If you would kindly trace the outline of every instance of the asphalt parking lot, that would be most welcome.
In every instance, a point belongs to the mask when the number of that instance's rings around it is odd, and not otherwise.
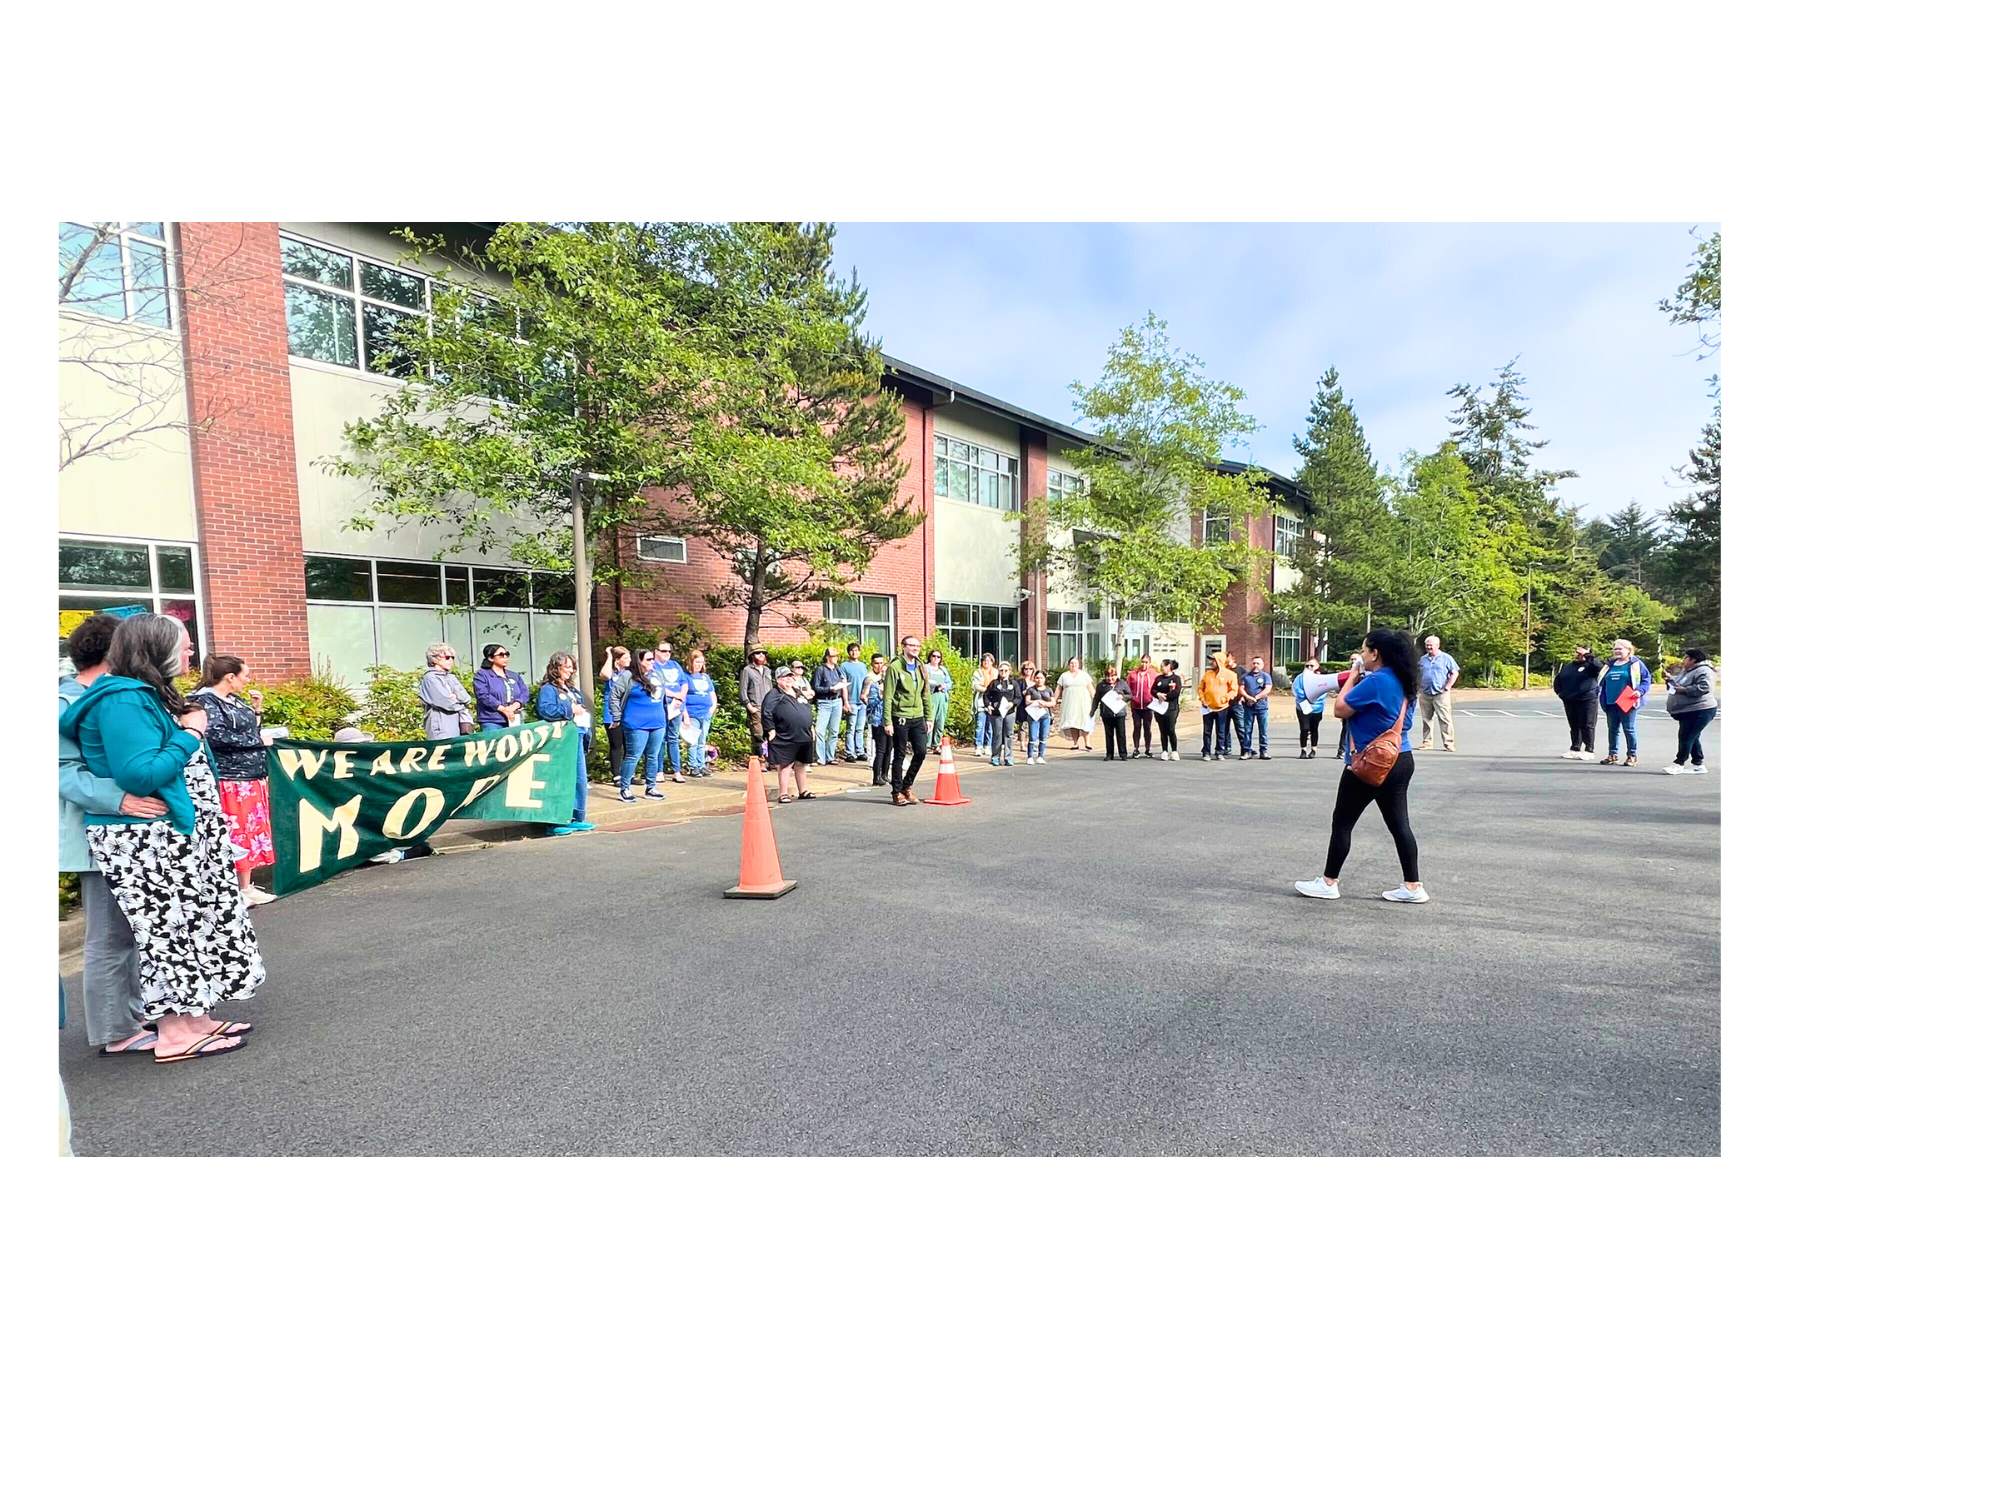
[[[1708,731],[1709,774],[1668,778],[1673,724],[1654,709],[1643,716],[1644,765],[1629,771],[1562,761],[1563,727],[1550,699],[1464,705],[1457,752],[1421,755],[1412,806],[1431,906],[1381,903],[1398,870],[1376,811],[1362,820],[1337,903],[1298,898],[1290,885],[1319,871],[1340,764],[1294,760],[1292,718],[1269,763],[1105,763],[1094,755],[994,772],[961,756],[969,807],[896,809],[869,790],[774,812],[784,870],[800,886],[777,902],[733,901],[740,823],[733,818],[513,845],[354,872],[255,915],[270,972],[245,1049],[208,1063],[157,1067],[91,1055],[74,1012],[61,1050],[78,1154],[1709,1155],[1719,1152],[1719,720]]]

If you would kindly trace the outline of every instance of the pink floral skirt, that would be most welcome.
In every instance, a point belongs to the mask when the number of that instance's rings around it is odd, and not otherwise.
[[[263,779],[219,781],[221,806],[229,827],[232,845],[249,853],[249,864],[255,867],[274,863],[275,859],[268,802],[267,784]]]

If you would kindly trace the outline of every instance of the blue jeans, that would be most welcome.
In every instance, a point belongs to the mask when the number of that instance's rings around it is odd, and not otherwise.
[[[1214,731],[1216,741],[1215,754],[1225,754],[1229,749],[1233,711],[1230,707],[1219,711],[1205,710],[1203,714],[1203,754],[1207,757],[1214,754]]]
[[[975,750],[991,749],[992,739],[991,721],[982,700],[976,697],[973,704],[975,717]]]
[[[619,777],[619,791],[627,793],[630,789],[641,755],[645,759],[646,788],[656,788],[659,783],[666,733],[663,728],[640,730],[624,726],[625,752]]]
[[[867,725],[867,713],[865,702],[857,702],[847,725],[845,748],[848,755],[862,757],[867,754],[865,740]]]
[[[1047,738],[1050,722],[1048,715],[1038,718],[1031,718],[1028,723],[1028,739],[1027,754],[1030,760],[1045,754],[1047,746]]]
[[[1259,753],[1266,754],[1268,749],[1268,706],[1264,703],[1237,705],[1239,725],[1238,731],[1242,753],[1253,750],[1256,731]]]
[[[577,745],[577,793],[572,814],[572,822],[581,823],[585,821],[589,782],[586,755],[589,736],[583,731]]]
[[[815,751],[817,760],[822,764],[833,760],[840,737],[842,718],[841,701],[837,698],[817,702],[815,708]]]
[[[1634,706],[1630,711],[1621,711],[1614,705],[1604,705],[1607,727],[1608,753],[1614,757],[1617,753],[1620,727],[1628,742],[1627,755],[1636,756],[1638,749],[1636,722],[1638,708]]]
[[[684,742],[676,731],[669,732],[672,744],[672,766],[675,772],[680,769],[683,755],[685,771],[696,776],[705,768],[705,752],[713,715],[711,714],[695,721],[698,727],[696,739],[690,743]]]
[[[1695,767],[1705,766],[1705,756],[1700,737],[1719,711],[1715,708],[1707,708],[1682,713],[1674,716],[1678,724],[1678,753],[1675,759],[1675,765],[1687,764],[1690,760]]]

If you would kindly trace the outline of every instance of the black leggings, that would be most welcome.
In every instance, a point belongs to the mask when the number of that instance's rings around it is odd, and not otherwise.
[[[1352,830],[1366,807],[1376,804],[1394,840],[1402,871],[1402,880],[1411,883],[1420,881],[1417,844],[1407,815],[1407,791],[1414,769],[1413,752],[1401,753],[1383,783],[1375,787],[1366,783],[1348,769],[1342,776],[1333,816],[1331,836],[1323,873],[1324,878],[1338,878],[1349,853]]]
[[[1154,743],[1154,725],[1155,717],[1150,709],[1144,706],[1131,708],[1132,745],[1135,750],[1144,753],[1149,752]]]
[[[1165,712],[1157,716],[1161,739],[1161,749],[1165,752],[1173,752],[1177,750],[1176,724],[1177,710],[1173,703]]]
[[[1298,748],[1313,751],[1318,747],[1322,715],[1318,713],[1306,714],[1297,709],[1299,739]]]
[[[1103,712],[1101,716],[1105,735],[1105,754],[1109,757],[1125,759],[1128,755],[1127,737],[1128,733],[1126,717]]]
[[[1594,752],[1594,733],[1597,702],[1594,698],[1562,699],[1564,711],[1570,727],[1571,741],[1570,751]]]
[[[1678,726],[1678,752],[1675,758],[1675,765],[1687,765],[1691,757],[1692,765],[1698,767],[1705,765],[1705,755],[1699,738],[1716,716],[1717,710],[1713,708],[1682,712],[1675,716]]]

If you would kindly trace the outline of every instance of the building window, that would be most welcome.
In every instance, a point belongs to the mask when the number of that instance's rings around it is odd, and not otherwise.
[[[863,646],[863,660],[875,649],[893,657],[895,653],[895,597],[880,595],[836,595],[824,600],[823,618],[843,634],[840,639],[857,641]]]
[[[59,223],[59,303],[67,309],[168,330],[172,325],[165,223],[107,223]]]
[[[1303,649],[1304,631],[1301,627],[1277,625],[1273,628],[1272,647],[1272,664],[1275,668],[1290,669],[1299,668],[1304,658]]]
[[[1017,484],[1020,463],[1015,457],[939,433],[934,440],[936,497],[972,503],[1009,512],[1019,507]]]
[[[418,369],[399,349],[400,334],[416,327],[424,331],[430,307],[430,280],[421,275],[283,234],[280,239],[290,355],[311,360],[403,377],[413,376]]]
[[[1229,512],[1214,513],[1207,505],[1202,514],[1202,541],[1206,544],[1221,544],[1229,542],[1231,538],[1231,518]]]
[[[180,620],[190,634],[193,654],[199,663],[205,649],[196,594],[196,547],[187,544],[138,541],[109,541],[59,537],[59,672],[68,673],[67,636],[89,615],[117,607],[137,606]]]
[[[512,649],[512,667],[534,683],[543,675],[547,658],[556,651],[575,651],[574,581],[571,574],[419,561],[308,555],[304,567],[311,660],[351,687],[361,690],[371,666],[385,665],[417,673],[424,668],[426,647],[440,641],[454,646],[466,665],[474,665],[483,645],[497,642]]]
[[[1014,605],[991,605],[938,602],[935,608],[935,627],[943,633],[960,654],[976,661],[984,652],[992,652],[999,661],[1018,662],[1021,655],[1019,609]]]
[[[1275,552],[1282,558],[1290,558],[1305,537],[1307,525],[1300,515],[1284,512],[1275,514]]]
[[[1081,611],[1049,610],[1047,616],[1047,662],[1044,669],[1053,674],[1064,669],[1069,659],[1075,656],[1082,659],[1087,655],[1086,642],[1085,614]]]
[[[1051,468],[1048,474],[1047,497],[1052,500],[1084,496],[1087,491],[1086,479],[1076,474]]]
[[[643,561],[683,564],[688,560],[685,538],[668,536],[638,536],[637,541],[637,555]]]

